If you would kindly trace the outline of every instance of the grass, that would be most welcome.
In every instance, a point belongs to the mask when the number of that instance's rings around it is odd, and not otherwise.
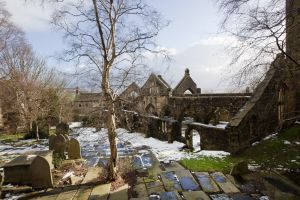
[[[223,158],[204,157],[200,157],[195,159],[185,159],[181,161],[181,164],[193,171],[223,171],[224,173],[228,173],[233,165],[237,162],[242,160],[246,160],[251,164],[259,165],[263,169],[275,169],[279,170],[283,169],[287,169],[291,171],[300,171],[300,127],[295,125],[282,131],[274,138],[267,140],[263,140],[258,144],[247,149],[238,155],[230,156]]]
[[[24,138],[25,134],[25,133],[8,134],[1,133],[0,134],[0,141],[5,142],[3,143],[8,143],[15,142],[19,140]]]
[[[187,168],[192,171],[204,171],[208,172],[221,171],[225,173],[229,173],[231,169],[231,168],[237,161],[237,159],[229,157],[222,158],[206,157],[199,157],[201,158],[191,159],[185,159],[180,161],[181,164]]]

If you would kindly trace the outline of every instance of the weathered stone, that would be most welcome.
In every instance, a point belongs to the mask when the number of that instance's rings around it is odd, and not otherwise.
[[[31,182],[32,187],[37,188],[46,188],[53,187],[53,181],[51,172],[51,168],[50,164],[45,158],[40,156],[36,156],[36,157],[32,162],[30,166]]]
[[[65,187],[61,193],[60,193],[56,199],[57,200],[66,200],[73,199],[75,196],[77,192],[78,188],[79,187],[69,188]]]
[[[75,176],[71,176],[70,179],[71,185],[76,185],[80,183],[81,181],[82,183],[83,178],[81,177]]]
[[[99,178],[102,172],[102,168],[98,167],[91,167],[93,168],[89,168],[88,172],[87,172],[85,177],[81,184],[91,183],[94,182],[98,182],[99,180]]]
[[[220,188],[225,192],[223,193],[238,193],[240,192],[238,188],[232,183],[229,180],[225,175],[224,177],[224,174],[220,172],[214,172],[216,173],[212,173],[211,175]]]
[[[200,185],[204,192],[209,193],[215,193],[220,192],[220,190],[216,183],[214,181],[209,175],[207,172],[195,172],[195,174],[200,184]]]
[[[127,200],[128,198],[128,186],[127,184],[110,193],[109,200]]]
[[[248,168],[248,163],[246,161],[242,161],[237,163],[232,167],[230,174],[234,176],[242,176],[240,175],[248,174],[250,172]]]
[[[65,154],[67,146],[67,141],[65,137],[61,134],[57,135],[55,138],[54,153],[60,154],[59,155],[63,158],[65,158]]]
[[[106,184],[95,186],[91,192],[89,199],[90,200],[106,200],[109,194],[111,185],[110,183],[108,184]]]
[[[68,144],[69,144],[68,147],[68,155],[69,159],[80,159],[81,157],[81,151],[79,141],[77,139],[71,138]]]
[[[56,135],[52,135],[50,136],[49,137],[49,150],[54,150],[55,143],[55,139]]]
[[[192,191],[188,192],[184,192],[182,193],[184,197],[185,200],[210,200],[210,198],[202,191]]]
[[[192,191],[199,190],[199,186],[198,184],[190,172],[191,171],[185,170],[177,170],[179,171],[175,171],[175,173],[177,176],[179,180],[181,186],[184,191]]]
[[[81,186],[78,190],[74,198],[72,199],[75,200],[84,200],[89,199],[92,189],[92,186]]]
[[[176,191],[171,191],[169,192],[162,192],[160,195],[160,199],[163,200],[181,200],[181,198],[178,192]]]

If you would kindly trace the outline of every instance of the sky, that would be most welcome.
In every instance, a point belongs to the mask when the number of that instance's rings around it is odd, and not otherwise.
[[[223,77],[228,77],[227,68],[231,58],[225,52],[226,48],[233,39],[221,34],[219,26],[223,14],[219,13],[214,0],[148,0],[149,4],[162,13],[163,17],[171,22],[170,25],[161,31],[157,39],[157,44],[161,47],[169,50],[172,60],[166,63],[151,61],[150,66],[154,73],[161,74],[170,85],[175,87],[184,74],[185,68],[189,68],[191,76],[200,88],[205,92],[224,92],[229,90],[230,81]],[[26,35],[28,41],[36,52],[40,55],[45,57],[60,70],[64,71],[66,64],[54,62],[54,55],[59,53],[63,50],[64,44],[64,40],[61,34],[54,30],[49,21],[54,8],[47,6],[41,6],[36,2],[25,3],[25,0],[4,0],[7,9],[12,15],[13,22],[22,28]]]

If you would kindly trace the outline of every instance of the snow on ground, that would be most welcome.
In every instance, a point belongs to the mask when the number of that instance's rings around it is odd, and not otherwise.
[[[278,133],[274,133],[274,134],[269,135],[262,139],[264,140],[268,140],[274,138],[278,135]]]
[[[160,161],[179,160],[186,158],[194,158],[200,156],[204,156],[223,157],[231,154],[227,152],[221,151],[202,151],[195,153],[191,153],[180,150],[185,144],[180,142],[174,141],[171,145],[166,141],[161,141],[157,139],[151,137],[146,139],[143,134],[139,133],[128,133],[128,131],[124,129],[117,129],[117,137],[120,142],[126,143],[130,143],[132,148],[139,148],[147,145],[154,154]],[[80,142],[80,143],[91,144],[102,142],[107,143],[107,130],[103,128],[100,132],[95,132],[95,129],[91,128],[81,128],[75,131],[79,134],[77,138]]]
[[[74,128],[78,128],[82,127],[82,122],[70,122],[69,124],[69,128],[72,128],[70,129]]]
[[[13,145],[4,144],[0,143],[0,156],[9,155],[13,155],[18,154],[16,155],[22,154],[29,151],[37,151],[48,150],[47,140],[40,140],[41,143],[39,144],[31,144],[36,140],[21,140],[21,141],[14,143],[11,144]]]

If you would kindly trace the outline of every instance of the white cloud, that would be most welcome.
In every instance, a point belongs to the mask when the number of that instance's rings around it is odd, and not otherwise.
[[[50,17],[54,9],[54,8],[49,5],[42,5],[38,1],[34,1],[16,0],[4,0],[7,9],[12,15],[12,21],[17,25],[23,29],[21,30],[28,31],[40,31],[49,30],[50,25],[49,24]]]

